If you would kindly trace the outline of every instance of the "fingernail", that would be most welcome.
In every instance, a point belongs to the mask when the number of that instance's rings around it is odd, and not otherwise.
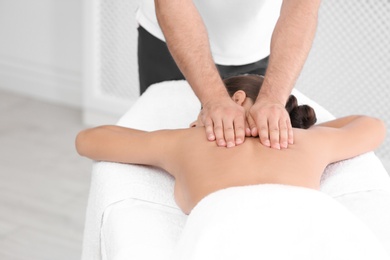
[[[228,142],[227,145],[228,148],[233,147],[236,145],[232,142]]]
[[[252,128],[251,131],[252,136],[256,136],[256,128]]]
[[[275,147],[276,149],[280,150],[281,149],[280,144],[276,144]]]
[[[287,142],[283,142],[281,145],[282,148],[287,148],[288,147]]]
[[[208,136],[208,140],[213,141],[215,138],[213,134],[209,134]]]
[[[218,143],[219,146],[225,146],[225,142],[223,140],[219,140]]]
[[[237,138],[236,140],[236,144],[242,144],[243,142],[241,138]]]
[[[270,145],[270,141],[268,140],[267,139],[264,143],[265,145],[269,147]]]

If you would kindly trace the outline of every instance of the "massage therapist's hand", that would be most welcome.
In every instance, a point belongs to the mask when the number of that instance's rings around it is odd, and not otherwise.
[[[207,138],[210,141],[216,141],[218,146],[232,147],[243,143],[245,138],[245,129],[248,129],[247,134],[250,135],[248,126],[247,128],[246,125],[245,109],[236,103],[229,97],[222,97],[224,98],[214,99],[204,103],[200,116],[200,118],[205,127]]]
[[[276,101],[274,101],[264,98],[259,97],[256,101],[254,105],[251,107],[247,116],[248,123],[251,130],[251,136],[259,136],[260,142],[264,145],[273,148],[279,149],[288,147],[288,144],[293,144],[293,133],[290,118],[288,113],[284,105]]]

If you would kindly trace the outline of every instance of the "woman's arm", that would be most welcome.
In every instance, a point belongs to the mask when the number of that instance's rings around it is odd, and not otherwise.
[[[322,126],[335,128],[339,128],[343,127],[347,125],[353,121],[359,118],[360,117],[365,117],[367,116],[352,115],[350,116],[348,116],[325,122],[317,125],[318,126]]]
[[[314,126],[313,129],[320,141],[322,147],[327,151],[332,163],[333,162],[349,158],[377,149],[384,139],[386,134],[386,128],[384,122],[376,118],[365,116],[348,116]]]
[[[162,167],[166,157],[171,155],[173,148],[177,142],[175,142],[178,130],[164,130],[149,132],[112,125],[108,125],[87,129],[82,131],[77,135],[76,142],[76,149],[80,155],[98,161],[105,161],[149,165]]]

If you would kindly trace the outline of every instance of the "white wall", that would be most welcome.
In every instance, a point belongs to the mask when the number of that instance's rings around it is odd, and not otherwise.
[[[85,24],[85,71],[83,112],[84,122],[89,125],[94,125],[115,123],[131,106],[139,96],[138,68],[137,55],[137,25],[135,15],[141,0],[84,0],[85,6],[84,10]]]
[[[353,114],[364,114],[382,118],[390,130],[390,79],[389,75],[390,69],[390,21],[389,17],[390,1],[384,0],[367,1],[363,0],[323,0],[320,12],[319,24],[316,37],[311,52],[296,86],[301,91],[315,100],[326,108],[337,117]],[[384,143],[377,151],[378,155],[390,161],[390,135],[388,135]]]
[[[82,101],[82,0],[68,0],[64,1],[52,0],[0,0],[0,88],[59,103],[75,106],[82,106]]]

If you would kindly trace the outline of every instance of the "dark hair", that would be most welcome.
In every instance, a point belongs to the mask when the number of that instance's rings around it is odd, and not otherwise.
[[[254,103],[257,98],[264,79],[261,75],[249,74],[247,75],[242,75],[230,77],[223,80],[227,90],[230,96],[232,97],[236,91],[241,90],[245,92],[247,97],[251,99]],[[291,95],[290,96],[285,106],[290,116],[291,123],[293,127],[298,128],[306,129],[310,127],[315,124],[317,120],[315,112],[313,108],[307,105],[299,105],[295,96]]]

